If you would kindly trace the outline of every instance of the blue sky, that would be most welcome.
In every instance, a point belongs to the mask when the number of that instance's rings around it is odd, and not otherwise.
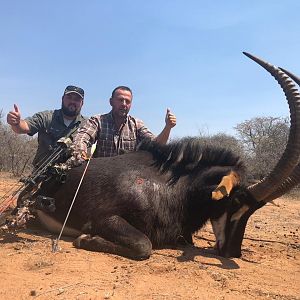
[[[214,134],[220,132],[235,134],[233,127],[239,123],[257,116],[288,116],[288,108],[282,92],[276,82],[267,72],[243,55],[244,50],[300,75],[299,0],[203,1],[157,1],[117,0],[103,1],[97,0],[81,1],[73,0],[31,1],[1,1],[0,20],[0,106],[6,114],[17,102],[24,117],[43,110],[60,108],[62,94],[66,85],[72,84],[84,87],[86,94],[83,114],[88,116],[110,111],[109,100],[112,89],[119,85],[127,85],[132,88],[134,96],[131,114],[143,120],[154,133],[158,134],[163,127],[166,108],[170,107],[177,117],[177,125],[172,132],[172,138],[203,133]]]

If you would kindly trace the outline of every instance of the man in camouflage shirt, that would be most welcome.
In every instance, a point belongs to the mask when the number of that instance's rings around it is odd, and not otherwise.
[[[112,109],[109,113],[101,115],[96,115],[90,118],[79,131],[75,138],[73,146],[75,150],[74,153],[74,164],[80,164],[87,156],[87,152],[90,145],[97,141],[97,146],[94,157],[108,157],[115,156],[128,151],[134,151],[139,142],[140,142],[144,139],[155,139],[158,143],[165,144],[169,137],[171,129],[176,125],[176,117],[168,109],[165,119],[166,125],[160,134],[155,137],[153,133],[146,127],[142,120],[140,120],[128,115],[132,102],[132,93],[131,89],[125,86],[119,86],[113,90],[110,102]]]
[[[20,111],[16,103],[14,106],[14,110],[9,112],[7,115],[7,122],[11,127],[13,131],[19,134],[27,134],[32,136],[38,132],[38,148],[32,164],[36,167],[49,155],[59,139],[73,133],[81,126],[84,119],[80,112],[84,101],[84,90],[75,86],[67,86],[62,97],[62,104],[61,109],[39,112],[30,117],[22,120]]]

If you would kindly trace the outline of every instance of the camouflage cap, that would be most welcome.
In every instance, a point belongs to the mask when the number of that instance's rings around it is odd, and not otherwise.
[[[67,86],[64,92],[64,95],[72,93],[75,93],[78,94],[83,100],[84,96],[84,90],[82,88],[70,85],[68,86]]]

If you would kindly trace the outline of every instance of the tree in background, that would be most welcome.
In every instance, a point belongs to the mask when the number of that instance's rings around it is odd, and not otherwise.
[[[224,133],[220,133],[212,135],[206,134],[200,132],[199,135],[199,140],[204,144],[202,145],[221,147],[225,148],[230,150],[237,155],[238,155],[243,159],[245,156],[243,146],[239,140],[233,136]]]
[[[271,171],[280,158],[286,146],[289,132],[289,120],[287,117],[283,118],[267,117],[256,117],[238,124],[235,128],[238,134],[239,139],[244,148],[247,159],[245,161],[248,168],[248,171],[254,179],[261,179]]]
[[[14,133],[8,125],[4,123],[3,118],[4,117],[3,110],[0,110],[0,171],[5,171],[13,173],[16,176],[20,176],[27,173],[31,171],[32,165],[33,153],[35,153],[37,147],[37,143],[36,139],[30,137],[25,135],[18,135]]]

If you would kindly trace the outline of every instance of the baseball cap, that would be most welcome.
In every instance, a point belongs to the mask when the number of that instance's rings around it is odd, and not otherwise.
[[[67,86],[64,92],[64,95],[72,93],[75,93],[78,94],[83,100],[84,96],[84,90],[82,88],[71,85]]]

